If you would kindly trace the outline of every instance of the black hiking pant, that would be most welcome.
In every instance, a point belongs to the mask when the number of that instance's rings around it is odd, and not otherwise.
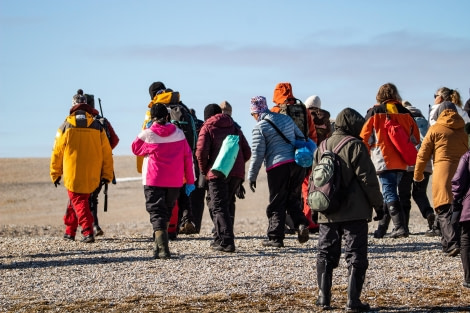
[[[308,227],[309,223],[302,210],[303,207],[301,199],[301,189],[302,183],[305,177],[305,169],[293,162],[280,165],[271,169],[267,173],[267,178],[269,193],[269,203],[266,210],[266,214],[268,218],[268,226],[267,235],[270,240],[278,241],[285,239],[285,234],[286,212],[288,212],[294,224],[295,229],[301,224]]]
[[[167,223],[169,222],[173,208],[179,195],[180,188],[163,187],[150,186],[146,185],[144,187],[144,192],[146,200],[146,209],[150,216],[150,221],[153,227],[153,231],[160,230],[167,230]]]

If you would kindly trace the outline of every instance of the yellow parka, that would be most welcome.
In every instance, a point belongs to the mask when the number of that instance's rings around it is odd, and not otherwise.
[[[110,182],[113,178],[113,165],[112,150],[105,132],[100,123],[96,120],[89,113],[79,110],[68,116],[57,132],[51,157],[50,170],[50,177],[53,182],[62,176],[65,188],[70,191],[78,193],[92,193],[99,185],[101,180],[105,179]]]

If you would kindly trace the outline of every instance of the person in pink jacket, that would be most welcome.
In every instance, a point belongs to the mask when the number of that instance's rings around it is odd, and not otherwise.
[[[153,123],[150,128],[142,130],[132,144],[132,152],[138,156],[143,156],[142,177],[146,202],[146,208],[150,216],[150,221],[153,227],[155,244],[154,249],[154,259],[169,259],[171,255],[169,249],[168,225],[172,210],[178,197],[184,180],[186,181],[186,192],[188,196],[194,189],[195,176],[191,149],[182,130],[168,122],[168,108],[163,104],[158,103],[153,105],[150,112]]]

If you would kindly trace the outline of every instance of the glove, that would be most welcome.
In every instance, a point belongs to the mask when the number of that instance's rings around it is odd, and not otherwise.
[[[205,175],[201,173],[198,178],[198,188],[205,188],[206,186],[206,177]]]
[[[418,181],[420,182],[414,180],[413,183],[413,189],[414,189],[419,192],[426,191],[427,185],[424,179],[422,181]]]
[[[252,192],[255,192],[256,185],[256,181],[250,181],[249,186]]]
[[[185,187],[185,192],[188,197],[194,189],[195,191],[195,185],[193,184],[186,184]]]
[[[101,179],[101,183],[102,185],[107,184],[109,184],[109,180],[105,179]]]
[[[59,176],[54,182],[55,187],[57,188],[58,185],[60,185],[61,176]]]
[[[383,219],[385,213],[383,207],[383,205],[382,205],[378,207],[374,207],[375,213],[376,211],[376,215],[373,219],[374,221],[378,221],[382,220],[382,217]]]
[[[240,184],[238,190],[237,189],[236,195],[239,199],[243,199],[245,198],[245,194],[246,192],[244,186],[243,188],[243,184]]]
[[[452,206],[451,224],[452,225],[453,225],[459,222],[462,209],[462,204],[460,203],[453,203]]]

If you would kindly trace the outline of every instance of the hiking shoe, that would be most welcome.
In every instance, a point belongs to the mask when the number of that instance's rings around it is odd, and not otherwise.
[[[470,282],[464,282],[463,285],[463,287],[470,288]]]
[[[435,228],[431,229],[425,232],[425,236],[430,237],[441,237],[441,233],[439,229],[438,229]]]
[[[218,245],[214,242],[215,243],[211,244],[211,248],[216,251],[227,252],[235,252],[235,246],[231,244],[226,245],[218,244]]]
[[[451,257],[455,257],[456,256],[460,253],[460,249],[459,248],[455,248],[451,250],[447,253],[447,256]]]
[[[63,238],[67,240],[74,241],[75,241],[75,236],[70,235],[68,234],[64,234]]]
[[[309,239],[309,232],[308,227],[302,224],[300,224],[298,230],[298,242],[302,244],[303,243],[307,242]]]
[[[308,229],[310,234],[311,234],[319,233],[319,227],[317,226],[318,227],[313,227]]]
[[[385,230],[379,226],[377,230],[374,231],[373,237],[379,239],[383,238],[385,236],[386,232],[386,230]]]
[[[351,304],[349,300],[346,307],[346,312],[366,312],[370,311],[370,305],[367,303],[358,301],[360,302],[353,304]]]
[[[390,236],[390,237],[395,239],[400,238],[405,238],[409,236],[409,234],[404,227],[399,227],[401,228],[394,228],[391,233]]]
[[[262,243],[263,246],[268,247],[272,247],[279,248],[284,247],[284,244],[282,240],[264,240]]]
[[[193,222],[186,222],[180,227],[179,232],[181,234],[185,234],[187,235],[192,234],[196,234],[197,232],[195,225]]]
[[[91,243],[95,242],[95,239],[92,233],[91,235],[85,236],[82,240],[81,242],[86,243]]]
[[[104,234],[103,230],[98,226],[95,226],[94,229],[94,235],[95,237],[99,236],[103,236]]]

